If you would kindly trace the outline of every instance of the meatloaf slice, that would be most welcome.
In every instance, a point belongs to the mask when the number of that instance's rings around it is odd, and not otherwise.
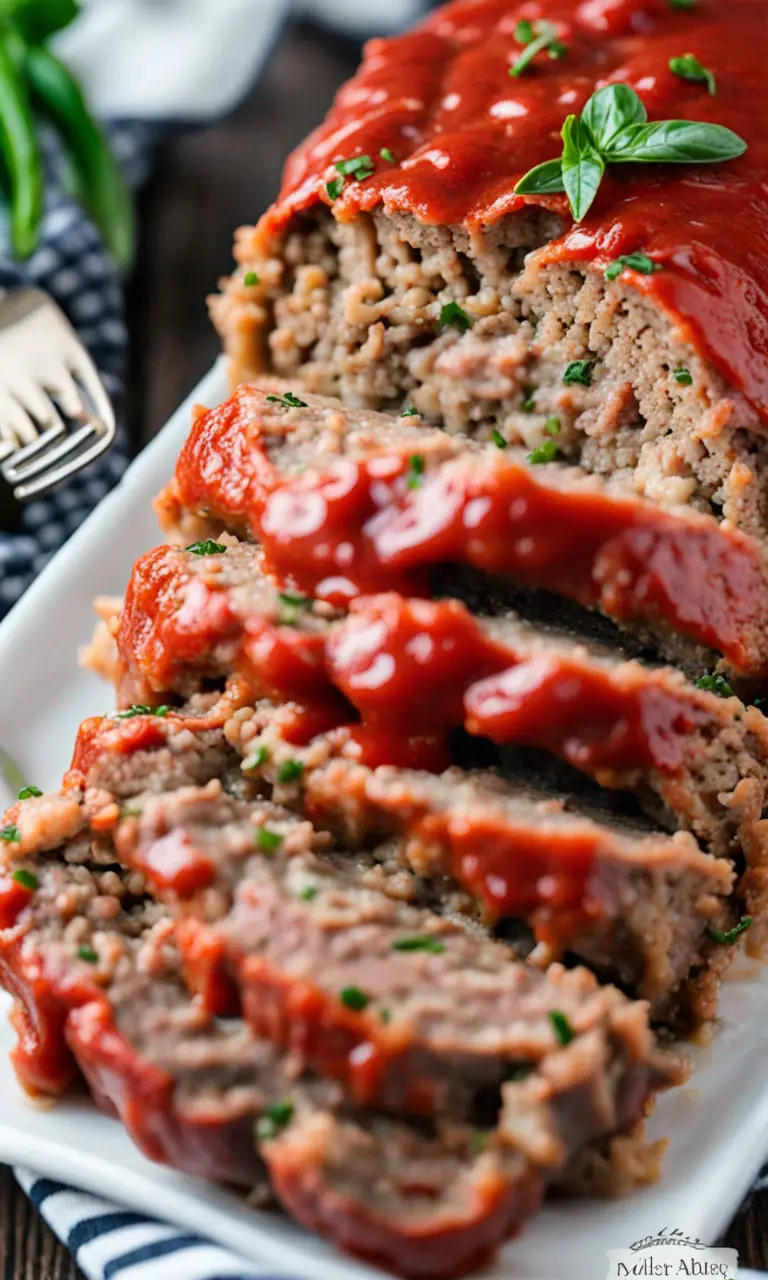
[[[610,478],[602,480],[559,462],[530,467],[519,450],[498,448],[395,422],[386,415],[344,413],[335,403],[317,399],[288,408],[269,382],[240,390],[228,403],[198,417],[179,459],[174,479],[159,500],[160,519],[167,529],[205,528],[246,534],[260,541],[267,564],[280,578],[333,603],[363,591],[390,589],[422,595],[441,565],[464,567],[523,586],[555,592],[654,640],[663,652],[701,668],[716,653],[736,673],[758,677],[768,672],[768,643],[761,620],[768,609],[768,571],[757,543],[732,528],[682,506],[669,510],[628,494]]]
[[[252,711],[241,709],[227,725],[226,734],[243,755],[246,773],[268,780],[275,798],[310,818],[314,827],[328,829],[346,845],[375,852],[376,841],[391,835],[397,844],[381,846],[382,884],[391,876],[393,863],[406,866],[436,893],[447,876],[467,892],[486,922],[525,920],[539,946],[533,956],[547,964],[565,950],[650,1003],[655,1019],[712,1018],[717,1006],[717,980],[733,949],[715,942],[710,934],[734,923],[733,871],[729,863],[701,851],[690,836],[649,834],[628,820],[602,813],[600,822],[573,801],[554,800],[530,786],[489,773],[452,770],[437,776],[422,771],[385,767],[370,769],[344,753],[339,734],[317,739],[303,750],[284,740],[280,711],[263,702]],[[762,935],[765,907],[760,869],[753,888],[749,877],[740,892],[754,916],[755,936]],[[301,785],[281,783],[287,762],[302,764]],[[405,891],[395,879],[390,891]],[[448,910],[457,909],[449,895]]]
[[[231,677],[250,701],[264,697],[302,702],[330,724],[361,720],[354,732],[364,763],[407,763],[413,756],[412,739],[431,740],[429,756],[448,763],[447,733],[459,726],[500,744],[536,747],[554,754],[609,788],[632,789],[668,827],[692,830],[715,854],[729,853],[744,845],[755,862],[764,842],[760,822],[768,797],[768,721],[758,709],[693,686],[674,670],[626,660],[594,642],[581,644],[561,632],[532,625],[510,615],[473,617],[460,602],[412,600],[393,593],[352,600],[347,616],[307,597],[285,592],[260,572],[260,550],[228,538],[217,553],[201,554],[173,547],[156,547],[135,564],[116,632],[119,660],[118,688],[123,706],[194,694],[207,681]]]
[[[407,769],[369,768],[358,763],[356,745],[345,727],[298,747],[293,736],[297,709],[265,702],[237,711],[224,730],[235,751],[224,772],[187,773],[193,783],[222,779],[230,796],[247,803],[251,820],[282,830],[287,810],[312,820],[291,831],[288,848],[303,846],[349,867],[348,845],[360,852],[359,883],[450,916],[460,912],[492,924],[511,918],[526,922],[540,946],[536,956],[543,963],[567,950],[652,1002],[654,1017],[670,1021],[715,1016],[718,976],[732,954],[732,946],[714,943],[707,931],[731,927],[740,901],[754,917],[751,937],[762,938],[766,917],[763,867],[756,863],[733,895],[730,863],[702,852],[689,835],[653,834],[603,810],[593,815],[574,799],[566,806],[530,786],[488,773],[452,771],[441,777]],[[87,722],[67,781],[71,795],[85,794],[84,819],[95,832],[112,829],[120,816],[139,816],[167,769],[167,757],[196,760],[194,734],[183,717],[171,712],[166,718],[143,717],[167,743],[151,749],[141,742],[141,716],[126,722]],[[156,885],[188,895],[212,882],[212,856],[193,845],[178,857],[175,838],[159,841],[153,869]],[[28,826],[34,831],[34,806],[44,801],[28,801],[13,812],[25,850]],[[231,1004],[230,986],[207,967],[204,976],[215,981],[213,1000]],[[332,846],[324,830],[342,838],[342,847]],[[267,790],[273,800],[256,799]]]
[[[547,444],[546,423],[556,416],[561,454],[594,472],[617,474],[654,502],[689,501],[752,533],[764,533],[768,487],[764,424],[768,393],[765,371],[768,262],[765,250],[765,151],[762,127],[762,71],[768,51],[761,0],[691,7],[648,2],[639,10],[603,0],[581,5],[550,0],[538,15],[552,21],[565,56],[550,60],[543,49],[519,77],[508,73],[522,53],[517,23],[528,11],[491,0],[441,7],[413,33],[368,47],[361,70],[339,95],[328,117],[287,162],[280,199],[255,228],[242,228],[236,242],[237,271],[211,306],[238,381],[273,370],[299,390],[340,396],[348,405],[399,412],[410,405],[447,430],[489,438],[494,431],[527,449]],[[749,143],[745,156],[724,166],[633,166],[609,167],[588,219],[574,225],[564,199],[555,195],[515,195],[515,184],[525,171],[560,154],[560,131],[569,112],[580,112],[593,89],[619,80],[636,88],[653,120],[686,118],[727,124]],[[717,83],[717,94],[672,72],[669,63],[692,46]],[[564,376],[575,361],[587,366],[580,382]],[[739,64],[738,89],[728,70]]]
[[[517,1116],[519,1086],[508,1085],[500,1125],[479,1130],[447,1123],[413,1125],[351,1106],[338,1085],[313,1077],[238,1021],[213,1022],[183,986],[172,924],[159,907],[136,896],[120,868],[88,866],[89,846],[81,841],[47,858],[27,853],[22,867],[7,859],[0,879],[0,981],[13,994],[19,1044],[14,1060],[22,1083],[32,1092],[60,1093],[74,1086],[80,1070],[99,1106],[118,1115],[145,1155],[191,1174],[252,1188],[267,1183],[297,1220],[346,1248],[411,1277],[455,1277],[484,1262],[539,1206],[544,1186],[587,1133],[576,1069],[571,1068],[572,1089],[527,1081],[538,1109],[533,1125]],[[624,1098],[627,1120],[640,1115],[643,1099],[640,1068]],[[25,883],[11,879],[12,866],[24,871]],[[544,1095],[553,1099],[549,1115]]]
[[[396,1112],[478,1119],[512,1069],[541,1070],[550,1053],[571,1040],[591,1045],[585,1090],[590,1097],[597,1060],[615,1081],[612,1128],[627,1074],[627,1060],[648,1064],[650,1049],[646,1005],[630,1003],[613,988],[601,988],[586,970],[566,971],[555,965],[544,975],[513,960],[508,949],[456,923],[363,886],[354,870],[314,856],[306,824],[265,807],[231,800],[216,782],[144,800],[141,815],[125,817],[118,826],[115,843],[122,861],[146,874],[158,893],[182,919],[180,939],[195,986],[216,992],[218,971],[223,969],[240,991],[244,1016],[256,1034],[295,1052],[312,1068],[344,1083],[358,1101]]]

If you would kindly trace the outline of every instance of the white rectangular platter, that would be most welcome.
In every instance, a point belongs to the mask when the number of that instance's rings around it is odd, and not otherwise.
[[[490,1280],[602,1280],[608,1269],[606,1250],[624,1247],[667,1226],[713,1243],[730,1220],[768,1151],[768,972],[740,960],[723,993],[722,1022],[711,1045],[700,1051],[692,1085],[663,1097],[651,1122],[651,1135],[670,1139],[660,1184],[618,1202],[575,1202],[549,1205],[517,1242],[510,1243],[484,1277]],[[217,365],[131,468],[126,477],[47,567],[22,601],[0,627],[0,746],[13,754],[28,781],[55,788],[68,762],[79,720],[110,708],[110,691],[76,666],[76,649],[88,639],[92,626],[91,601],[96,594],[123,592],[134,558],[159,540],[150,503],[170,474],[189,425],[192,403],[216,404],[227,394],[223,366]],[[313,1280],[362,1280],[383,1274],[341,1256],[283,1218],[246,1209],[233,1195],[151,1164],[135,1150],[118,1125],[83,1102],[66,1102],[44,1109],[31,1105],[18,1089],[6,1058],[13,1037],[4,1018],[0,1019],[0,1161],[15,1162],[206,1235],[274,1271]]]

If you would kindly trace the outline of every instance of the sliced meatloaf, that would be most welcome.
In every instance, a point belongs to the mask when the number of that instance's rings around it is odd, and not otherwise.
[[[172,924],[159,907],[137,896],[119,867],[92,865],[89,844],[80,842],[46,858],[30,852],[20,863],[7,858],[0,879],[0,980],[15,997],[16,1069],[30,1092],[59,1093],[74,1086],[79,1069],[101,1108],[116,1113],[146,1155],[188,1173],[253,1188],[267,1182],[281,1203],[303,1223],[346,1248],[411,1277],[455,1277],[487,1260],[539,1205],[544,1187],[583,1144],[606,1133],[607,1113],[584,1111],[581,1086],[584,1072],[568,1051],[551,1054],[551,1072],[562,1074],[552,1085],[543,1074],[524,1082],[530,1100],[525,1121],[518,1115],[523,1084],[507,1084],[499,1122],[479,1129],[448,1122],[415,1125],[353,1107],[337,1084],[311,1076],[267,1042],[256,1040],[243,1022],[213,1022],[183,986]],[[648,1072],[639,1065],[626,1071],[622,1121],[629,1124],[641,1114]]]
[[[762,620],[768,610],[768,570],[755,540],[683,505],[669,510],[624,492],[611,478],[601,479],[559,462],[530,466],[521,450],[480,444],[369,414],[343,413],[336,403],[317,399],[288,407],[269,383],[241,389],[228,403],[198,417],[178,461],[174,479],[158,502],[161,523],[172,531],[225,529],[257,539],[268,567],[282,579],[333,603],[361,592],[391,589],[419,595],[430,589],[439,566],[458,566],[523,587],[555,592],[653,640],[663,652],[701,668],[721,655],[733,672],[757,677],[768,672],[768,642]]]
[[[491,924],[512,918],[528,923],[542,965],[566,950],[598,967],[603,974],[651,1001],[655,1017],[671,1021],[714,1016],[718,978],[733,949],[714,942],[708,932],[730,928],[742,899],[754,917],[754,937],[761,936],[766,913],[760,869],[734,897],[731,864],[702,852],[690,836],[653,834],[604,811],[591,816],[578,801],[568,807],[531,787],[486,773],[433,775],[413,770],[365,767],[357,762],[355,744],[343,728],[299,746],[294,739],[295,709],[263,701],[254,709],[241,708],[224,730],[240,757],[241,773],[232,759],[222,775],[229,796],[244,802],[248,823],[264,823],[278,831],[286,848],[304,847],[350,872],[349,845],[359,853],[354,875],[361,885],[451,916],[461,912]],[[123,723],[87,721],[68,779],[71,794],[85,794],[84,819],[96,831],[113,828],[120,815],[139,817],[167,770],[168,755],[182,763],[172,771],[175,788],[185,776],[198,787],[203,781],[189,723],[172,712],[166,718],[151,717],[153,734],[165,736],[166,746],[148,748],[137,731],[144,716]],[[158,888],[187,896],[212,884],[212,853],[184,840],[182,857],[174,836],[156,843],[152,874]],[[231,987],[220,972],[205,965],[197,980],[199,987],[211,982],[212,999],[231,1006]],[[312,818],[309,822],[285,831],[286,811]],[[342,837],[343,845],[332,846],[323,831]],[[205,841],[215,843],[216,835],[207,821]],[[28,819],[16,816],[24,842]],[[238,876],[243,870],[236,860],[228,868]],[[266,790],[273,801],[255,798]]]
[[[278,202],[254,228],[242,228],[236,242],[237,271],[211,306],[238,381],[271,371],[290,380],[295,389],[340,396],[349,406],[400,411],[412,405],[433,424],[488,440],[494,431],[528,449],[548,444],[547,424],[556,418],[560,454],[590,471],[621,477],[628,487],[665,506],[688,502],[761,537],[766,529],[768,375],[768,255],[766,251],[768,151],[763,111],[763,73],[768,47],[762,0],[689,4],[547,1],[535,14],[553,23],[562,57],[541,52],[518,76],[508,74],[525,50],[519,40],[534,11],[502,0],[466,0],[440,9],[413,32],[392,41],[371,43],[359,74],[340,93],[325,123],[290,157]],[[594,89],[618,80],[636,88],[652,121],[685,118],[729,125],[749,144],[745,155],[724,165],[609,166],[588,219],[575,225],[562,195],[515,195],[518,178],[561,152],[560,132],[567,115],[580,112]],[[692,48],[708,73],[697,78],[674,73],[675,60]]]
[[[310,817],[314,826],[328,829],[347,844],[376,852],[376,838],[395,836],[397,844],[381,846],[382,882],[391,879],[392,863],[406,866],[434,891],[440,891],[445,876],[465,890],[485,921],[525,920],[539,946],[533,956],[545,965],[566,950],[650,1003],[655,1018],[670,1021],[713,1017],[717,1008],[718,977],[729,960],[733,947],[714,941],[733,921],[740,901],[753,913],[754,939],[764,937],[766,910],[762,865],[746,875],[737,898],[732,896],[733,871],[729,863],[702,852],[690,837],[680,833],[671,838],[641,830],[629,820],[608,814],[590,815],[580,802],[556,800],[530,786],[488,773],[451,770],[438,777],[421,771],[383,767],[370,769],[344,753],[339,734],[317,739],[303,751],[284,739],[282,712],[263,702],[253,712],[242,708],[226,726],[227,735],[243,756],[246,774],[267,779],[277,800]],[[289,761],[301,764],[301,784],[280,782]],[[471,909],[448,898],[449,909]],[[405,891],[395,878],[388,891]]]
[[[124,707],[195,694],[207,681],[233,678],[243,696],[298,701],[311,708],[318,723],[348,723],[360,716],[354,735],[364,763],[408,763],[414,756],[413,739],[430,740],[429,758],[448,763],[447,734],[459,725],[498,744],[536,747],[555,754],[608,788],[633,789],[666,826],[692,830],[714,853],[729,853],[744,845],[755,863],[764,842],[761,816],[768,799],[768,721],[758,709],[689,684],[679,672],[624,659],[597,643],[581,644],[561,632],[532,625],[510,615],[473,617],[460,602],[407,599],[394,593],[354,599],[346,616],[322,603],[281,589],[261,573],[259,548],[229,539],[211,554],[159,546],[135,563],[116,634],[119,657],[118,691]]]
[[[267,804],[235,802],[216,783],[145,799],[140,815],[122,818],[115,837],[121,861],[142,871],[182,921],[179,937],[191,973],[206,993],[216,989],[216,972],[222,967],[240,991],[244,1017],[258,1035],[289,1049],[321,1074],[340,1080],[358,1101],[400,1113],[451,1116],[476,1121],[512,1070],[543,1071],[548,1055],[571,1042],[584,1065],[583,1087],[590,1098],[598,1061],[613,1082],[612,1129],[629,1076],[647,1080],[651,1046],[645,1005],[630,1003],[613,988],[601,988],[586,970],[566,971],[555,965],[544,975],[513,960],[506,947],[483,938],[462,925],[362,886],[354,871],[316,857],[307,825]]]

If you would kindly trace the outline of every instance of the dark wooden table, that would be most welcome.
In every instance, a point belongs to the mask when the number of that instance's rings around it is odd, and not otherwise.
[[[177,137],[162,149],[152,182],[140,200],[142,234],[137,269],[129,292],[128,310],[132,347],[126,414],[137,448],[151,438],[211,365],[219,346],[207,319],[204,299],[230,267],[232,231],[236,226],[253,220],[274,196],[285,156],[324,112],[337,85],[351,73],[358,59],[355,48],[301,25],[286,35],[255,92],[235,115],[205,132]],[[64,1249],[33,1210],[7,1170],[0,1170],[0,1280],[77,1280],[80,1274]],[[727,1243],[737,1248],[742,1265],[768,1268],[768,1192],[742,1214],[728,1233]]]

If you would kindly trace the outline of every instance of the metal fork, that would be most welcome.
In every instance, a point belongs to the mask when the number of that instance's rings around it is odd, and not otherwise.
[[[10,292],[0,299],[0,476],[5,483],[6,493],[20,504],[38,497],[75,474],[102,455],[114,441],[116,427],[114,411],[93,361],[59,307],[43,292],[34,288]]]

